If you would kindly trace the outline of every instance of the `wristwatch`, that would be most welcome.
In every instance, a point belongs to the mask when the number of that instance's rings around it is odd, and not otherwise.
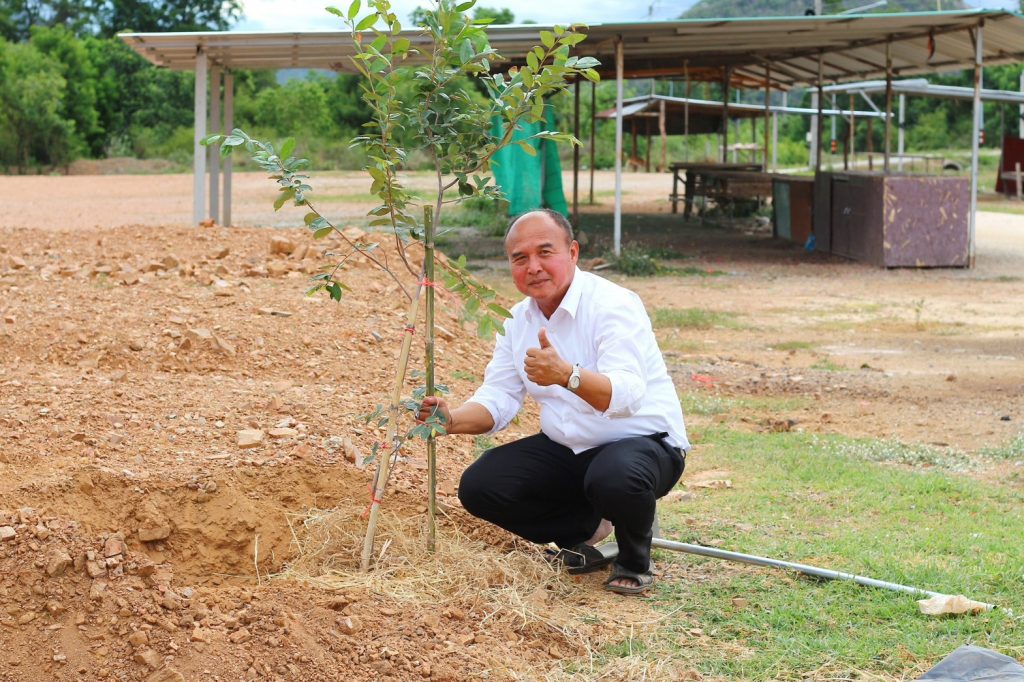
[[[566,388],[574,393],[578,391],[581,381],[581,367],[578,363],[573,365],[572,371],[567,382]]]

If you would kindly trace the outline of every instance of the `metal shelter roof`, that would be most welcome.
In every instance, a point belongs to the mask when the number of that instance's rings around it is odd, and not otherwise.
[[[905,81],[892,81],[892,91],[897,94],[909,94],[928,97],[964,100],[973,100],[973,88],[933,84],[924,79],[914,79]],[[822,89],[826,93],[873,94],[884,93],[886,89],[886,82],[878,80],[826,86]],[[1024,105],[1024,92],[987,89],[981,88],[979,98],[983,101]]]
[[[984,23],[983,58],[987,66],[1024,61],[1024,16],[1002,11],[968,10],[946,12],[664,21],[590,25],[584,29],[589,38],[578,46],[576,54],[600,59],[604,76],[614,74],[614,47],[619,38],[623,41],[626,78],[670,77],[720,81],[729,68],[734,86],[763,87],[768,65],[773,87],[783,89],[817,82],[820,56],[824,82],[858,81],[886,76],[886,46],[890,41],[894,76],[902,76],[972,68],[974,56],[973,28]],[[137,52],[156,65],[176,70],[194,70],[197,51],[203,49],[211,64],[230,69],[289,68],[320,68],[351,71],[352,41],[348,31],[282,32],[251,32],[126,33],[119,36]],[[537,41],[542,25],[489,26],[490,43],[513,64],[520,62]],[[427,43],[427,37],[419,29],[401,32],[415,45]]]
[[[725,106],[719,101],[652,95],[625,99],[623,103],[623,119],[627,122],[649,122],[653,129],[657,130],[661,105],[665,103],[666,135],[720,133]],[[764,104],[730,103],[728,111],[730,119],[759,119],[765,116]],[[817,109],[800,107],[769,105],[769,113],[802,115],[806,116],[817,115]],[[855,110],[853,115],[864,118],[884,118],[884,112]],[[597,119],[612,120],[616,119],[616,107],[611,107],[596,114]],[[850,116],[850,110],[826,108],[821,113],[825,116]],[[688,114],[689,121],[687,126],[685,119]]]

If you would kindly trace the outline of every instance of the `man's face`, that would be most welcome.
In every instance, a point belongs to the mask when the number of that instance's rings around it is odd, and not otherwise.
[[[544,214],[534,213],[523,216],[516,222],[508,236],[505,245],[514,282],[521,293],[534,299],[544,314],[550,316],[559,305],[571,283],[578,258],[579,246],[576,241],[568,242],[566,232]]]

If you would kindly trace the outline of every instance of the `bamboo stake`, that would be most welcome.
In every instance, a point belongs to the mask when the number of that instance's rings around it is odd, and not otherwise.
[[[435,395],[434,372],[435,368],[434,351],[434,218],[431,205],[424,205],[424,284],[426,288],[425,321],[425,365],[426,397]],[[434,552],[436,539],[436,440],[432,434],[427,441],[428,487],[428,552]]]
[[[373,550],[375,531],[378,520],[380,503],[387,484],[392,456],[396,454],[402,442],[402,436],[399,432],[399,424],[401,413],[401,392],[404,384],[415,324],[417,319],[420,295],[423,285],[422,281],[417,284],[415,293],[410,303],[395,379],[389,413],[389,441],[392,447],[386,452],[382,449],[378,456],[378,467],[372,487],[372,495],[368,518],[368,523],[359,567],[363,572],[368,571]],[[421,268],[421,281],[424,272]]]

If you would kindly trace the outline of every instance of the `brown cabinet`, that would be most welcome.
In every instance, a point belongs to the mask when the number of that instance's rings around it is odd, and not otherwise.
[[[966,178],[842,172],[817,174],[814,226],[818,248],[840,256],[885,267],[963,267],[968,265],[969,215],[969,184]]]

